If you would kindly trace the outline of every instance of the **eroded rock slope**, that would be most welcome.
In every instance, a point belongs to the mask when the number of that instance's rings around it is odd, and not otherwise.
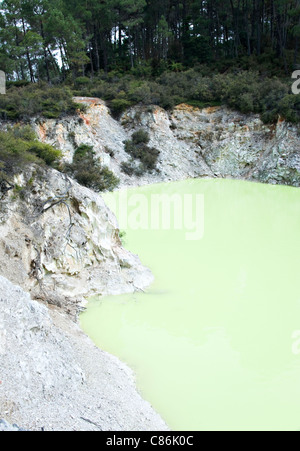
[[[34,123],[39,138],[58,147],[62,150],[66,161],[71,161],[76,147],[83,143],[92,145],[104,164],[114,171],[121,178],[121,185],[139,185],[157,182],[179,180],[191,177],[224,177],[241,178],[276,184],[276,183],[300,186],[300,135],[299,126],[290,124],[280,119],[277,124],[264,125],[258,115],[251,114],[247,115],[221,107],[199,109],[183,104],[168,112],[157,106],[148,107],[136,106],[126,111],[118,121],[112,118],[109,110],[101,99],[76,98],[76,102],[86,104],[87,110],[76,117],[66,118],[58,121],[54,120],[40,121]],[[133,132],[142,128],[150,134],[149,146],[154,147],[160,151],[156,172],[146,173],[142,177],[128,176],[121,171],[121,163],[130,159],[124,148],[124,141],[130,138]]]
[[[0,424],[0,430],[19,430],[9,425],[17,424],[27,431],[75,431],[166,430],[166,425],[148,403],[142,399],[136,390],[133,374],[128,367],[115,358],[95,347],[74,322],[70,321],[67,315],[55,307],[49,309],[39,302],[32,301],[29,295],[0,275],[0,418],[6,418]]]
[[[152,273],[142,265],[138,257],[125,250],[120,241],[118,224],[116,218],[106,206],[100,195],[78,184],[58,171],[33,167],[17,179],[18,185],[22,189],[17,196],[12,191],[1,201],[0,222],[0,274],[12,281],[31,293],[34,299],[41,299],[63,307],[74,315],[78,306],[85,298],[94,294],[117,294],[139,290],[149,285],[152,280]]]

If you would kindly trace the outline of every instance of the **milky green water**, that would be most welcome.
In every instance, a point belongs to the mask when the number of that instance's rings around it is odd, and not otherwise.
[[[300,331],[300,249],[300,191],[295,188],[265,185],[229,180],[189,180],[182,182],[136,188],[126,191],[129,196],[143,194],[149,203],[153,194],[203,194],[204,203],[204,233],[200,240],[186,240],[186,230],[132,230],[127,226],[125,241],[126,247],[139,255],[143,263],[151,268],[156,280],[146,292],[91,300],[86,311],[81,317],[81,326],[101,348],[119,357],[135,371],[139,390],[161,415],[172,430],[300,430]],[[113,205],[120,193],[114,193],[105,197],[108,204]]]

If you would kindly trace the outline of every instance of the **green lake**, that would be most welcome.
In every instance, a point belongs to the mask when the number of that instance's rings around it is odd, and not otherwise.
[[[172,430],[190,431],[215,430],[300,430],[300,190],[295,188],[260,184],[234,180],[193,179],[185,181],[134,188],[103,195],[106,202],[119,217],[121,230],[125,232],[124,246],[139,256],[143,264],[153,271],[155,281],[145,292],[91,299],[80,319],[81,326],[100,348],[118,357],[135,371],[138,388],[143,397],[150,402]],[[161,222],[156,202],[163,195]],[[175,194],[173,205],[165,203]]]

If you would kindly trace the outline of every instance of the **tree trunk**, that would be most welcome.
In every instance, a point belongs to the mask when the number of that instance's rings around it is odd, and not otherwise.
[[[31,81],[33,84],[35,81],[33,70],[31,62],[28,48],[26,48],[26,55],[29,69]],[[26,32],[24,20],[22,17],[22,25],[23,29],[24,37],[26,36]]]
[[[44,56],[46,68],[47,82],[50,83],[50,77],[49,66],[47,53],[47,49],[45,44],[45,40],[44,29],[42,20],[40,21],[41,35],[43,40],[43,44]]]

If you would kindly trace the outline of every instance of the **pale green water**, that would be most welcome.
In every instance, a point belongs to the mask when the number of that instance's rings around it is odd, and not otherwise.
[[[137,375],[137,384],[144,398],[151,402],[172,430],[300,430],[300,347],[292,334],[300,329],[300,239],[300,191],[294,188],[271,186],[228,180],[191,180],[182,182],[129,189],[130,194],[143,193],[148,197],[154,193],[199,193],[204,195],[204,237],[197,241],[186,241],[186,231],[127,230],[125,246],[139,255],[143,263],[150,267],[156,280],[146,293],[91,300],[87,310],[81,317],[81,326],[101,348],[117,356],[131,366]],[[108,203],[120,194],[115,193],[106,197]]]

